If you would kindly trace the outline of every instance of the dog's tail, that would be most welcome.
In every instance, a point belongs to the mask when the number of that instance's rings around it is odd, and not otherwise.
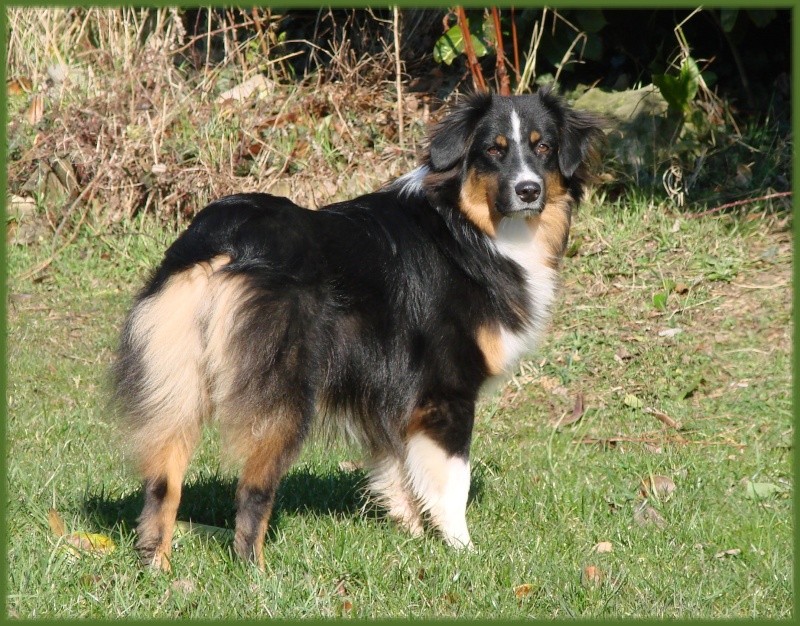
[[[199,437],[202,425],[212,409],[208,382],[204,370],[208,340],[204,335],[205,322],[209,312],[209,303],[216,291],[214,276],[230,262],[230,257],[220,255],[172,275],[155,289],[146,289],[138,298],[124,323],[116,360],[112,372],[116,402],[122,415],[125,445],[141,473],[146,476],[159,475],[169,471],[167,466],[180,450],[189,455]]]

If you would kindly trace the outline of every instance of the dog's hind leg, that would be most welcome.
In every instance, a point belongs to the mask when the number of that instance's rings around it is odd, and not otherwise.
[[[263,543],[274,504],[276,492],[281,479],[299,454],[305,435],[310,414],[305,416],[284,414],[279,417],[268,418],[256,428],[237,432],[234,444],[235,453],[244,461],[236,492],[236,515],[234,549],[237,555],[256,564],[262,570],[264,566]]]
[[[446,543],[457,548],[473,548],[466,522],[466,509],[470,485],[470,469],[468,457],[474,413],[474,400],[451,400],[445,401],[429,401],[416,411],[408,430],[405,465],[411,488],[419,503],[422,510],[428,513],[431,523],[440,531]]]
[[[142,471],[144,477],[144,507],[138,520],[136,548],[143,562],[159,569],[169,570],[172,537],[181,494],[183,478],[198,437],[199,432],[176,437],[166,443],[158,450],[150,454]]]

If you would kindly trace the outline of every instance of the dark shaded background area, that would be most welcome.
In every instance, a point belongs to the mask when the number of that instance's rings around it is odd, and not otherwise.
[[[709,86],[744,114],[759,114],[777,98],[788,102],[791,49],[790,11],[769,9],[703,10],[694,15],[689,9],[629,10],[568,9],[557,11],[561,19],[553,20],[552,9],[548,14],[544,36],[537,57],[536,76],[552,74],[577,33],[566,22],[587,33],[581,62],[567,64],[559,77],[562,88],[568,90],[582,83],[620,90],[651,82],[652,73],[666,73],[679,48],[674,28],[679,24]],[[286,10],[276,25],[279,37],[285,42],[278,53],[301,52],[290,60],[297,79],[319,71],[330,80],[342,79],[331,59],[344,52],[354,58],[381,56],[392,45],[392,13],[388,10]],[[450,66],[434,62],[433,53],[435,42],[454,21],[445,9],[402,9],[401,14],[401,51],[407,76],[413,82],[436,76],[449,87],[470,82],[466,63],[462,54]],[[524,59],[535,23],[542,20],[542,9],[518,9],[515,13],[521,63]],[[188,35],[208,32],[208,9],[187,9],[183,16]],[[511,11],[502,9],[504,47],[507,58],[513,59],[510,31]],[[496,57],[492,51],[480,61],[487,76],[492,76]],[[475,21],[484,19],[482,10],[470,9],[467,17]],[[205,59],[205,49],[198,54]]]

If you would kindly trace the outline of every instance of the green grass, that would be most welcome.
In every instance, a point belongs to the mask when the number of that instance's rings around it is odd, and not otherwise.
[[[566,260],[562,293],[548,339],[507,384],[487,395],[481,403],[472,455],[473,489],[467,515],[477,552],[453,552],[433,536],[413,539],[363,505],[361,472],[340,470],[340,462],[358,459],[358,451],[310,445],[282,485],[265,552],[265,573],[232,559],[228,540],[186,533],[177,540],[171,575],[141,569],[134,554],[132,529],[141,504],[137,479],[127,470],[114,439],[114,420],[107,410],[106,377],[120,323],[132,296],[175,233],[149,222],[123,223],[110,230],[88,227],[34,279],[19,277],[51,255],[50,241],[30,246],[9,245],[8,366],[8,609],[14,617],[490,617],[747,617],[786,618],[792,615],[790,304],[791,236],[781,218],[679,220],[641,198],[624,206],[593,202],[581,209],[573,234],[575,255]],[[232,526],[234,474],[219,464],[216,434],[210,431],[191,466],[179,518],[222,527]],[[73,557],[48,526],[48,509],[58,509],[68,530],[108,534],[118,547],[108,555]],[[666,521],[665,528],[634,522],[639,481],[650,474],[668,476],[677,486],[671,497],[648,502]],[[554,429],[551,421],[571,412],[577,393],[583,393],[586,411],[577,423]],[[763,500],[748,499],[743,480],[776,485],[782,492]],[[644,409],[660,410],[684,425],[680,432],[665,426]],[[602,582],[581,579],[590,564],[602,571]],[[613,543],[613,553],[597,554],[592,549],[601,540]],[[652,302],[657,293],[667,294],[660,308]],[[677,328],[682,332],[669,337],[658,332]]]

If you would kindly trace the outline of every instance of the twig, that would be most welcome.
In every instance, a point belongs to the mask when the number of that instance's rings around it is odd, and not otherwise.
[[[492,7],[492,14],[497,41],[496,60],[496,77],[499,82],[499,88],[500,94],[505,96],[510,95],[510,81],[506,70],[501,26],[498,7]]]
[[[260,18],[258,15],[258,8],[253,7],[251,11],[252,20],[257,32],[258,36],[259,44],[263,55],[265,59],[269,57],[269,50],[266,43],[264,35],[264,31],[262,27]]]
[[[652,415],[658,419],[662,423],[671,428],[678,430],[682,429],[682,424],[673,419],[663,412],[653,408],[648,407],[644,408],[644,412]]]
[[[652,444],[665,442],[663,438],[649,437],[639,437],[617,436],[618,437],[596,438],[588,437],[575,441],[576,444],[603,444],[623,442],[642,443],[648,443]],[[739,448],[746,448],[747,444],[741,444],[729,441],[705,441],[689,440],[682,437],[667,439],[665,443],[674,443],[688,445],[720,445],[733,446]]]
[[[586,34],[583,32],[579,32],[563,56],[560,63],[557,65],[557,69],[554,81],[557,85],[562,70],[567,63],[569,59],[572,54],[573,49],[582,38],[584,42],[584,48],[587,38]]]
[[[511,7],[511,29],[514,58],[514,64],[515,78],[518,85],[520,81],[520,71],[519,52],[517,32],[515,18],[515,11],[514,7]]]
[[[456,9],[457,18],[464,42],[464,46],[467,56],[470,70],[475,88],[481,92],[487,92],[486,84],[471,41],[471,35],[463,6],[458,6]]]
[[[394,37],[395,59],[396,81],[395,81],[397,97],[398,133],[400,147],[404,149],[404,124],[402,94],[402,79],[401,74],[402,70],[400,54],[399,14],[399,7],[393,6],[393,25]]]
[[[715,296],[713,297],[695,304],[679,308],[675,310],[667,317],[667,321],[671,320],[675,315],[683,313],[688,310],[694,309],[705,305],[709,303],[722,298],[724,296]]]
[[[781,281],[774,284],[768,285],[762,285],[748,284],[742,283],[738,285],[740,288],[749,289],[773,289],[787,287],[789,283],[785,281]]]
[[[730,208],[750,203],[782,197],[792,196],[793,192],[791,191],[787,191],[785,192],[778,192],[758,197],[740,200],[724,204],[702,212],[689,214],[685,216],[685,219],[694,219],[708,215]]]
[[[524,92],[535,78],[536,66],[536,58],[543,34],[547,16],[547,8],[543,8],[542,15],[541,28],[539,21],[535,22],[522,74],[514,92],[518,95]]]

